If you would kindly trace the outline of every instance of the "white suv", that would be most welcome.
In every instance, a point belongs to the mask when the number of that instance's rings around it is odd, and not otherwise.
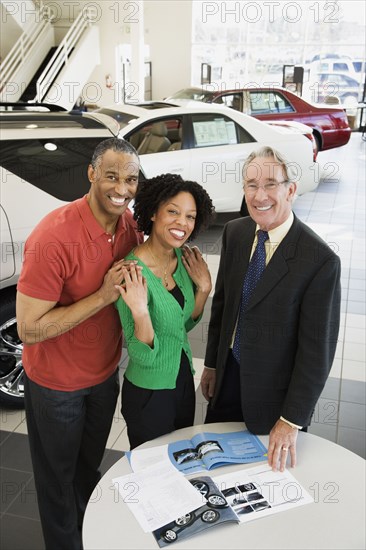
[[[1,242],[0,304],[0,403],[8,406],[23,407],[24,389],[23,385],[22,346],[16,330],[15,307],[16,286],[20,271],[25,240],[36,224],[50,211],[85,194],[89,188],[87,168],[96,145],[101,141],[118,134],[119,126],[116,121],[104,115],[89,113],[45,112],[15,111],[11,112],[0,112],[1,145],[0,168],[1,172],[0,215]]]

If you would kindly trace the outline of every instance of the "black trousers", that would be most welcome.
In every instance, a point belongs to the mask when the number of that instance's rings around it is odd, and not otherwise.
[[[224,377],[218,397],[214,407],[212,407],[210,402],[208,405],[205,423],[228,422],[244,422],[241,404],[240,385],[240,367],[232,354],[232,351],[230,350],[225,367]]]
[[[78,550],[82,549],[81,528],[86,505],[100,477],[99,467],[103,456],[113,417],[119,392],[119,380],[117,371],[108,380],[101,384],[85,389],[69,392],[52,390],[38,385],[25,377],[25,405],[30,447],[40,515],[43,533],[47,550]]]
[[[195,412],[195,391],[193,378],[188,359],[182,351],[182,358],[175,389],[153,390],[141,388],[133,384],[125,377],[122,388],[122,414],[126,422],[131,450],[137,446],[175,430],[193,425]]]

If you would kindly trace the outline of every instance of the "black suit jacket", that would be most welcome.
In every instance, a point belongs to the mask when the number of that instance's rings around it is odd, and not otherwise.
[[[241,356],[240,375],[242,410],[246,426],[254,433],[268,433],[280,416],[302,426],[308,426],[317,401],[321,393],[333,362],[338,336],[340,313],[340,259],[321,238],[295,217],[292,226],[272,257],[249,302],[241,328]],[[212,401],[214,407],[222,383],[225,366],[239,310],[242,286],[248,265],[256,227],[255,223],[250,217],[230,221],[224,228],[220,263],[212,305],[205,364],[217,371],[215,394]]]

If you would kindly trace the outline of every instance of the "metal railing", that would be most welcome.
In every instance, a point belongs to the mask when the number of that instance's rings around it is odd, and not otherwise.
[[[26,57],[30,55],[32,48],[41,38],[47,34],[52,24],[53,15],[49,9],[41,2],[36,2],[35,7],[38,15],[33,22],[29,24],[25,30],[16,42],[0,66],[1,77],[0,78],[0,92],[6,87],[7,83],[17,81],[16,76],[17,72],[26,61]],[[76,45],[86,28],[90,27],[96,20],[97,14],[97,9],[93,5],[84,7],[77,17],[42,73],[37,81],[36,86],[37,94],[34,100],[41,103],[62,67],[68,63],[71,52]]]
[[[32,22],[22,34],[16,42],[0,66],[1,72],[1,89],[9,82],[14,81],[16,73],[24,62],[34,44],[47,33],[51,25],[50,21],[45,20],[41,17]]]
[[[48,92],[62,68],[69,63],[70,54],[77,44],[85,30],[91,26],[96,21],[97,11],[94,6],[86,6],[79,14],[72,25],[52,57],[37,81],[36,86],[37,93],[35,100],[37,102],[42,102],[45,98]]]

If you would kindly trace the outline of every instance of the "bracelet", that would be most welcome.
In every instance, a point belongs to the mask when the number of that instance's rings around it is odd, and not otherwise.
[[[302,429],[302,426],[297,425],[291,422],[284,418],[285,417],[280,416],[280,420],[284,422],[294,429]]]

